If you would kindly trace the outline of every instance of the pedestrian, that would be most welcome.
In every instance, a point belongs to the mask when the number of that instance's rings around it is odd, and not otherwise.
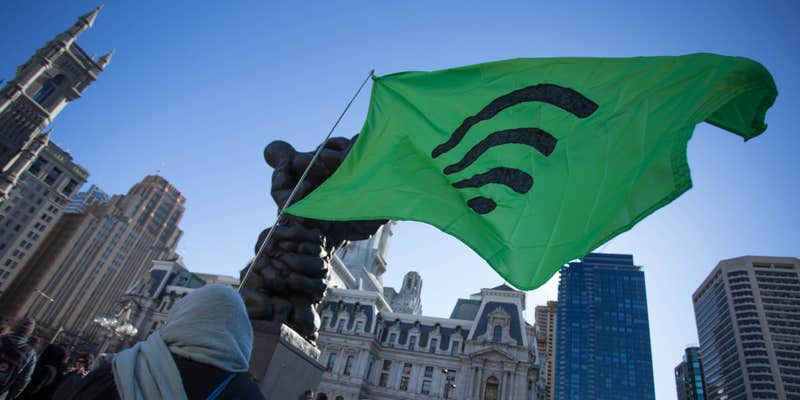
[[[312,390],[305,390],[303,394],[299,398],[299,400],[314,400],[314,395]]]
[[[76,360],[73,367],[66,372],[60,384],[55,391],[53,397],[54,400],[61,400],[70,398],[78,389],[81,385],[85,377],[88,373],[87,367],[88,361],[86,356],[80,355]]]
[[[17,399],[22,400],[51,400],[56,390],[62,381],[66,370],[66,362],[67,356],[66,351],[61,345],[55,344],[49,344],[44,350],[38,360],[29,384]]]
[[[23,391],[30,381],[36,362],[36,353],[28,343],[35,329],[35,321],[30,318],[23,318],[16,323],[9,333],[0,338],[0,400],[9,400],[14,399]]]
[[[228,286],[212,284],[204,286],[193,291],[173,306],[163,327],[153,333],[144,341],[116,354],[111,365],[91,372],[72,399],[84,400],[107,399],[137,400],[142,399],[173,399],[177,400],[194,399],[264,399],[257,386],[247,374],[253,341],[253,332],[242,298]]]
[[[89,372],[99,369],[106,366],[111,365],[114,357],[114,353],[100,353],[93,360],[90,367]]]

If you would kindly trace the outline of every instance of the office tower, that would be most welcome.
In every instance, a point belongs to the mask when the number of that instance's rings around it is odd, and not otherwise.
[[[82,214],[65,214],[40,248],[25,266],[27,280],[26,285],[18,290],[9,308],[13,308],[17,315],[27,315],[36,319],[38,323],[50,329],[63,328],[67,334],[89,341],[96,340],[97,326],[93,322],[94,318],[111,316],[119,307],[120,298],[133,282],[147,273],[154,260],[174,258],[176,245],[182,233],[177,225],[184,211],[185,198],[170,183],[160,176],[148,176],[141,182],[134,185],[126,195],[115,195],[106,203],[89,206]]]
[[[797,258],[779,257],[746,256],[720,261],[693,295],[693,298],[707,398],[711,400],[762,399],[800,399],[800,262]]]
[[[56,223],[65,207],[75,194],[80,186],[84,184],[89,174],[84,168],[74,162],[71,156],[52,142],[47,142],[30,167],[20,175],[19,180],[9,194],[7,200],[0,204],[0,316],[6,305],[6,295],[24,265]]]
[[[107,202],[110,197],[98,187],[95,185],[91,185],[87,191],[79,192],[69,203],[64,211],[66,213],[82,213],[88,206]]]
[[[592,253],[562,269],[560,275],[556,329],[555,399],[562,400],[583,399],[646,400],[655,398],[644,273],[634,264],[632,255]]]
[[[677,389],[678,400],[706,400],[705,394],[702,364],[698,347],[686,347],[682,362],[675,368],[676,391]]]
[[[544,376],[545,377],[543,399],[550,400],[554,399],[554,363],[556,332],[556,325],[558,302],[549,300],[545,306],[537,306],[535,309],[535,325],[537,328],[537,341],[539,353],[543,356],[543,360],[542,367],[545,371]]]
[[[17,68],[15,77],[0,89],[0,202],[7,200],[16,182],[34,161],[50,139],[48,133],[41,134],[43,129],[51,123],[67,103],[80,97],[89,85],[94,82],[110,61],[111,52],[97,59],[89,56],[76,43],[77,36],[91,27],[99,11],[100,7],[78,18],[74,25],[64,32],[56,36],[33,54],[29,60]]]

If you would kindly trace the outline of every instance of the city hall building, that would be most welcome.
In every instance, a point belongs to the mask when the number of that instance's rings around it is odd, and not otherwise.
[[[517,400],[536,399],[542,383],[537,355],[535,328],[524,320],[525,294],[505,285],[480,290],[467,298],[457,299],[449,318],[423,316],[421,302],[422,279],[417,272],[408,272],[399,291],[383,286],[381,277],[386,269],[386,248],[391,235],[392,224],[387,224],[370,240],[352,243],[338,252],[332,263],[332,281],[319,311],[322,322],[318,344],[321,351],[321,361],[326,369],[317,391],[318,397],[333,400],[418,399],[456,399]]]

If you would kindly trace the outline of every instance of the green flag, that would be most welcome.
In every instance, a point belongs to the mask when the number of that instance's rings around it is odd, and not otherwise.
[[[516,59],[432,72],[405,72],[375,78],[366,123],[353,149],[333,176],[307,197],[286,210],[293,215],[328,220],[396,219],[422,221],[455,236],[483,257],[506,280],[520,289],[533,289],[543,284],[568,261],[581,257],[625,230],[692,187],[685,149],[696,124],[705,121],[749,139],[765,131],[764,116],[778,94],[773,79],[764,67],[750,59],[706,54],[673,57]]]

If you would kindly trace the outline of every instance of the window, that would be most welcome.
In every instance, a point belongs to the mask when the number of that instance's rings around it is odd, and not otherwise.
[[[389,337],[389,346],[394,346],[396,338],[396,333],[391,333]]]
[[[451,355],[456,355],[459,353],[460,349],[460,342],[458,341],[453,341],[451,347]]]
[[[44,182],[49,185],[52,185],[60,176],[62,172],[58,167],[53,167],[49,172],[44,179]]]
[[[492,376],[487,379],[485,388],[484,397],[485,400],[499,400],[499,383],[498,379]]]
[[[343,318],[338,320],[337,328],[337,332],[340,333],[342,333],[344,329],[345,323],[345,319]]]
[[[430,345],[429,349],[430,353],[434,353],[436,352],[436,348],[438,345],[438,339],[434,338],[430,340]]]
[[[347,356],[347,357],[343,373],[343,375],[347,376],[351,375],[352,363],[353,365],[354,357],[351,355]]]
[[[430,394],[431,385],[431,381],[429,380],[423,380],[422,385],[420,391],[421,394]]]
[[[424,373],[424,377],[427,378],[432,378],[433,376],[433,367],[431,366],[427,366],[429,367],[425,367]]]
[[[409,382],[410,380],[410,376],[412,369],[412,364],[408,363],[404,363],[402,371],[402,374],[400,382],[399,390],[404,391],[408,391]]]
[[[496,342],[501,342],[502,340],[502,328],[500,325],[496,325],[493,330],[493,341]]]
[[[42,104],[58,87],[65,79],[63,75],[59,75],[47,80],[38,91],[34,94],[33,98],[37,103]]]
[[[411,336],[409,340],[409,350],[415,350],[417,341],[417,337],[415,336]]]
[[[322,319],[321,327],[324,329],[329,327],[330,318],[326,316]]]
[[[363,321],[359,320],[360,321],[356,321],[355,328],[355,332],[358,333],[362,332],[363,325]]]
[[[335,353],[331,353],[330,355],[329,353],[328,361],[326,367],[326,371],[332,371],[335,365],[336,358],[336,354]]]
[[[386,387],[388,383],[388,373],[381,373],[378,385],[382,387]]]
[[[66,186],[63,188],[62,193],[67,196],[71,195],[79,183],[73,179],[70,179]]]

